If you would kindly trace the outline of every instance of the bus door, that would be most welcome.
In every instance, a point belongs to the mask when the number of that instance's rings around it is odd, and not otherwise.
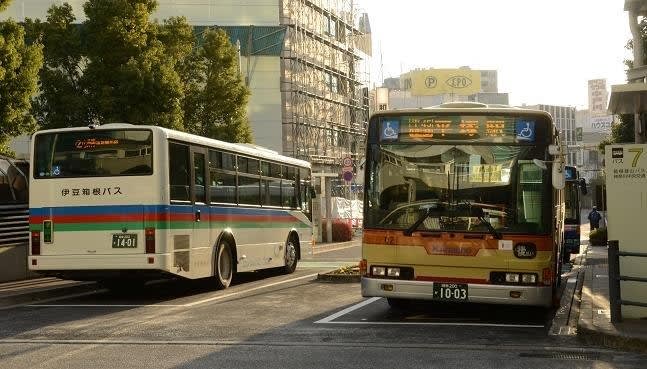
[[[208,260],[211,254],[210,225],[210,217],[207,186],[208,182],[207,157],[207,150],[203,148],[191,147],[191,160],[192,164],[191,168],[191,189],[193,209],[193,233],[191,245],[192,260]],[[211,263],[205,263],[198,265],[192,263],[194,268],[199,269],[191,271],[194,274],[202,274],[209,271]]]

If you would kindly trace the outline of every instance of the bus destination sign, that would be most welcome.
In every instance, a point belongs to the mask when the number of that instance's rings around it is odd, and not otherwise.
[[[415,142],[431,140],[462,140],[504,142],[534,142],[536,122],[531,119],[514,117],[456,116],[406,116],[398,118],[387,117],[382,119],[380,129],[380,135],[381,141]]]

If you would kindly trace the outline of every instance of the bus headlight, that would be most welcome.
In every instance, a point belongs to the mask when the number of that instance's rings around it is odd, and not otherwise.
[[[391,267],[387,268],[387,276],[390,277],[399,278],[400,276],[400,268],[396,268]]]
[[[375,266],[371,267],[371,274],[375,276],[385,276],[386,274],[386,268],[381,266]]]
[[[518,283],[520,279],[520,278],[519,274],[515,273],[506,273],[506,282],[509,283]]]
[[[525,274],[525,273],[521,275],[521,282],[524,284],[535,284],[537,281],[537,275],[535,274]]]

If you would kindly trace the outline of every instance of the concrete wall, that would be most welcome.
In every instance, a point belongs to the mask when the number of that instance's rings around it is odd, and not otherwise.
[[[247,58],[242,58],[241,63],[243,78],[249,77],[249,86],[251,93],[248,105],[248,115],[253,132],[254,144],[262,146],[282,153],[282,115],[281,102],[280,79],[281,69],[279,56],[251,56],[249,64],[249,74],[247,73],[248,67]]]
[[[199,25],[279,25],[279,0],[177,0],[173,1],[165,0],[158,0],[158,11],[152,15],[154,19],[162,20],[174,16],[186,16],[190,24]],[[53,4],[63,2],[54,0],[14,0],[8,9],[0,15],[0,19],[11,18],[22,21],[26,18],[35,18],[44,19],[48,8]],[[84,21],[85,17],[82,6],[85,0],[66,0],[73,8],[77,21]]]
[[[22,243],[24,244],[12,245],[0,245],[0,282],[19,280],[37,275],[28,271],[27,265],[28,243]]]

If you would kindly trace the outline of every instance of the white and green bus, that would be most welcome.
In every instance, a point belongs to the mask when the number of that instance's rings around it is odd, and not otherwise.
[[[281,268],[287,273],[293,272],[301,255],[312,243],[311,202],[311,167],[308,162],[280,155],[274,151],[250,145],[228,143],[159,127],[116,124],[38,131],[32,138],[30,188],[30,243],[29,268],[42,274],[77,280],[93,280],[111,283],[125,280],[140,281],[167,276],[178,276],[192,279],[213,277],[218,288],[227,288],[235,273],[270,268]]]

